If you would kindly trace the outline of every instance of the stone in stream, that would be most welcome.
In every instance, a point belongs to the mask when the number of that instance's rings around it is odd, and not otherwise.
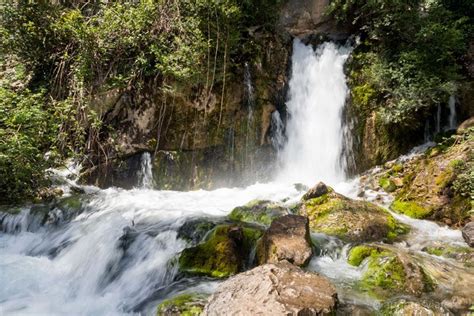
[[[317,198],[323,195],[328,193],[329,191],[328,187],[322,182],[317,183],[315,186],[308,190],[306,194],[301,198],[304,200],[309,200],[315,198]]]
[[[213,316],[218,315],[271,315],[275,316],[284,315],[331,315],[335,312],[337,301],[337,295],[335,287],[326,279],[318,274],[305,271],[289,263],[280,263],[276,264],[266,264],[235,276],[220,284],[216,291],[209,299],[204,309],[203,315]]]
[[[201,314],[205,305],[206,301],[206,297],[202,295],[198,294],[182,294],[165,300],[158,305],[157,312],[157,316],[176,316],[180,315],[193,316],[197,316]]]
[[[260,229],[233,225],[218,225],[209,235],[206,241],[196,246],[184,249],[179,258],[179,267],[181,272],[198,275],[204,275],[219,278],[227,277],[241,271],[249,261],[251,252],[257,240],[261,237],[262,233]]]
[[[426,316],[446,316],[453,315],[450,311],[444,308],[438,304],[434,302],[423,300],[417,300],[402,298],[397,298],[399,299],[390,300],[384,303],[379,313],[384,316],[403,316],[407,315]]]
[[[463,227],[462,231],[462,235],[465,241],[470,247],[474,247],[474,222],[469,222]]]
[[[363,261],[367,260],[367,268],[360,281],[360,288],[364,289],[373,295],[380,298],[389,297],[395,294],[407,294],[417,296],[421,295],[432,290],[434,285],[432,280],[426,274],[422,267],[417,264],[407,255],[400,253],[396,253],[387,248],[368,245],[360,245],[351,249],[348,256],[348,261],[350,265],[359,266]]]
[[[309,218],[309,224],[311,231],[321,233],[338,237],[346,241],[357,242],[370,241],[391,240],[395,239],[399,235],[408,232],[408,227],[398,222],[384,209],[369,202],[357,200],[353,200],[335,192],[332,188],[328,188],[328,192],[317,197],[304,201],[299,208],[298,213]]]
[[[240,221],[259,224],[264,225],[270,225],[273,219],[285,215],[289,214],[289,209],[275,202],[264,200],[253,200],[246,204],[247,205],[237,207],[233,209],[229,216],[230,219],[236,221]]]
[[[308,263],[312,255],[312,250],[309,229],[309,222],[306,217],[295,215],[285,215],[274,220],[268,230],[264,233],[263,237],[259,240],[257,248],[257,258],[259,264],[270,263],[277,263],[285,260],[299,266],[303,266]]]

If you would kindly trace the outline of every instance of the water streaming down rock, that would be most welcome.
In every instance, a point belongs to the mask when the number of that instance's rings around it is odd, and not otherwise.
[[[448,130],[456,129],[457,125],[456,106],[456,100],[454,96],[450,96],[448,103],[449,111],[448,126]]]
[[[318,47],[315,52],[311,46],[307,46],[297,39],[293,43],[292,69],[287,106],[289,114],[289,118],[286,127],[287,141],[280,155],[282,167],[278,177],[279,181],[294,182],[301,182],[311,185],[319,180],[331,184],[335,184],[345,179],[345,170],[343,155],[343,134],[342,113],[345,103],[348,90],[344,73],[344,64],[350,53],[350,49],[346,47],[339,47],[332,43],[325,43]]]
[[[254,114],[255,100],[254,89],[249,65],[246,61],[244,68],[244,76],[245,96],[247,111],[246,134],[245,145],[244,160],[245,164],[244,168],[251,168],[251,164],[250,153],[254,144],[255,137],[254,122]]]
[[[148,152],[143,152],[143,153],[140,159],[140,168],[137,172],[138,174],[138,178],[140,182],[139,184],[141,188],[150,189],[154,187],[153,173],[152,168],[152,161],[151,154]]]
[[[277,151],[280,151],[283,147],[285,143],[284,129],[284,125],[281,119],[280,113],[278,111],[274,111],[272,114],[271,123],[272,134],[271,140],[273,148]]]

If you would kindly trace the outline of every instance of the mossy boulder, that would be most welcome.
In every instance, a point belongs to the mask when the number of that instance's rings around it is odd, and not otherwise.
[[[433,289],[433,282],[425,273],[422,267],[413,262],[409,257],[401,254],[397,254],[390,250],[382,247],[362,245],[352,248],[349,254],[348,261],[351,265],[358,266],[367,259],[367,267],[360,281],[360,287],[375,296],[381,298],[390,296],[394,294],[408,294],[418,296]]]
[[[324,233],[330,235],[338,237],[346,241],[360,242],[364,241],[389,240],[395,239],[398,236],[407,232],[408,228],[404,225],[398,222],[384,209],[369,202],[350,199],[331,190],[327,193],[320,196],[320,197],[304,201],[298,211],[300,215],[307,216],[310,222],[310,229],[314,232]]]
[[[474,250],[469,247],[456,245],[452,245],[445,243],[440,242],[436,242],[425,247],[421,250],[429,254],[436,256],[453,259],[462,262],[466,263],[466,264],[474,266]]]
[[[423,301],[417,301],[410,299],[401,298],[385,302],[380,311],[381,316],[403,316],[407,315],[428,316],[439,316],[452,315],[449,311],[438,304],[433,302]]]
[[[202,275],[219,278],[227,277],[243,270],[250,258],[251,252],[257,240],[261,237],[262,233],[259,229],[234,225],[217,225],[204,242],[193,247],[187,248],[181,253],[179,260],[180,271],[191,274]]]
[[[395,200],[390,207],[392,211],[406,215],[412,218],[421,219],[428,217],[432,212],[432,209],[425,207],[418,203],[414,201],[405,201]]]
[[[206,302],[206,298],[204,295],[196,294],[182,294],[166,300],[158,305],[157,312],[157,316],[196,316],[201,315]]]
[[[202,241],[203,239],[216,225],[213,221],[203,218],[201,219],[192,219],[187,221],[178,229],[178,233],[177,237],[183,239],[192,244],[195,245]]]
[[[388,177],[382,177],[381,179],[380,177],[379,183],[380,187],[385,191],[390,193],[393,192],[397,189],[397,187],[394,181]]]
[[[271,224],[272,220],[278,217],[286,215],[290,213],[288,209],[282,205],[275,202],[264,200],[254,200],[245,205],[237,207],[233,209],[229,216],[230,220],[238,221],[261,224],[267,226]]]

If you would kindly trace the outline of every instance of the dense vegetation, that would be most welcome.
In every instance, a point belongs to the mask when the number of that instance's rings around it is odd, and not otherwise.
[[[386,124],[395,124],[404,128],[417,128],[432,111],[439,104],[446,104],[450,96],[456,94],[462,81],[466,76],[466,70],[463,66],[463,59],[467,52],[468,44],[473,38],[472,30],[474,11],[474,2],[468,1],[436,0],[432,1],[416,0],[402,1],[394,0],[378,1],[336,0],[331,3],[329,11],[338,21],[351,26],[360,37],[361,43],[354,52],[350,78],[352,82],[354,102],[364,111],[377,110]]]
[[[184,90],[202,94],[201,99],[208,99],[213,90],[222,96],[238,66],[258,56],[266,43],[250,35],[255,28],[273,33],[280,0],[228,0],[222,1],[200,0],[181,0],[97,2],[78,1],[40,2],[21,1],[0,3],[0,203],[34,196],[38,188],[45,185],[45,171],[67,157],[78,155],[91,161],[98,161],[90,153],[107,155],[102,142],[109,128],[104,122],[104,112],[92,104],[93,95],[115,89],[134,91],[138,96],[150,81],[158,82],[162,93],[172,95]],[[401,1],[393,0],[366,1],[356,0],[333,0],[328,12],[344,25],[351,25],[351,31],[360,35],[361,43],[354,51],[350,77],[353,97],[360,113],[376,111],[385,123],[401,127],[416,128],[438,103],[446,103],[450,95],[454,95],[467,74],[462,63],[472,36],[473,2],[466,0]]]
[[[44,183],[45,168],[58,163],[59,158],[93,151],[101,153],[102,113],[91,105],[91,95],[116,88],[140,91],[149,80],[158,80],[164,92],[171,93],[183,85],[198,88],[208,94],[218,88],[223,91],[235,65],[254,55],[260,46],[248,38],[248,27],[256,25],[264,29],[272,29],[276,15],[278,0],[241,1],[177,0],[151,1],[110,2],[67,1],[59,3],[22,1],[0,4],[0,56],[1,64],[0,111],[2,115],[0,122],[0,199],[7,201],[31,195]]]

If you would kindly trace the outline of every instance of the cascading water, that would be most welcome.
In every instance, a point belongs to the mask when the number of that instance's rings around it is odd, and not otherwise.
[[[146,189],[152,189],[154,185],[152,166],[151,154],[148,152],[143,152],[143,153],[140,159],[140,168],[137,172],[138,178],[140,182],[140,187]]]
[[[244,70],[244,81],[245,95],[247,110],[246,134],[245,145],[244,160],[242,161],[248,162],[249,159],[250,164],[248,163],[242,167],[247,168],[251,168],[250,150],[252,150],[255,134],[255,132],[253,128],[254,124],[254,113],[255,101],[254,88],[252,83],[252,79],[250,71],[250,67],[248,63],[245,63]]]
[[[278,111],[274,111],[272,114],[271,124],[272,130],[272,135],[271,139],[272,145],[275,150],[280,151],[283,147],[285,143],[284,132],[284,125],[281,119],[280,113]]]
[[[342,157],[343,147],[343,134],[342,114],[348,90],[343,69],[344,64],[350,53],[350,49],[343,47],[338,47],[332,43],[326,43],[317,48],[316,53],[310,45],[308,47],[296,38],[293,45],[292,70],[291,79],[289,83],[289,95],[287,105],[289,116],[286,129],[288,139],[280,155],[282,169],[278,176],[279,181],[292,182],[302,182],[311,186],[317,181],[323,181],[333,185],[345,180],[345,169]]]
[[[454,96],[450,96],[448,103],[449,111],[448,126],[448,130],[451,130],[456,128],[457,126],[456,107],[456,100]]]

